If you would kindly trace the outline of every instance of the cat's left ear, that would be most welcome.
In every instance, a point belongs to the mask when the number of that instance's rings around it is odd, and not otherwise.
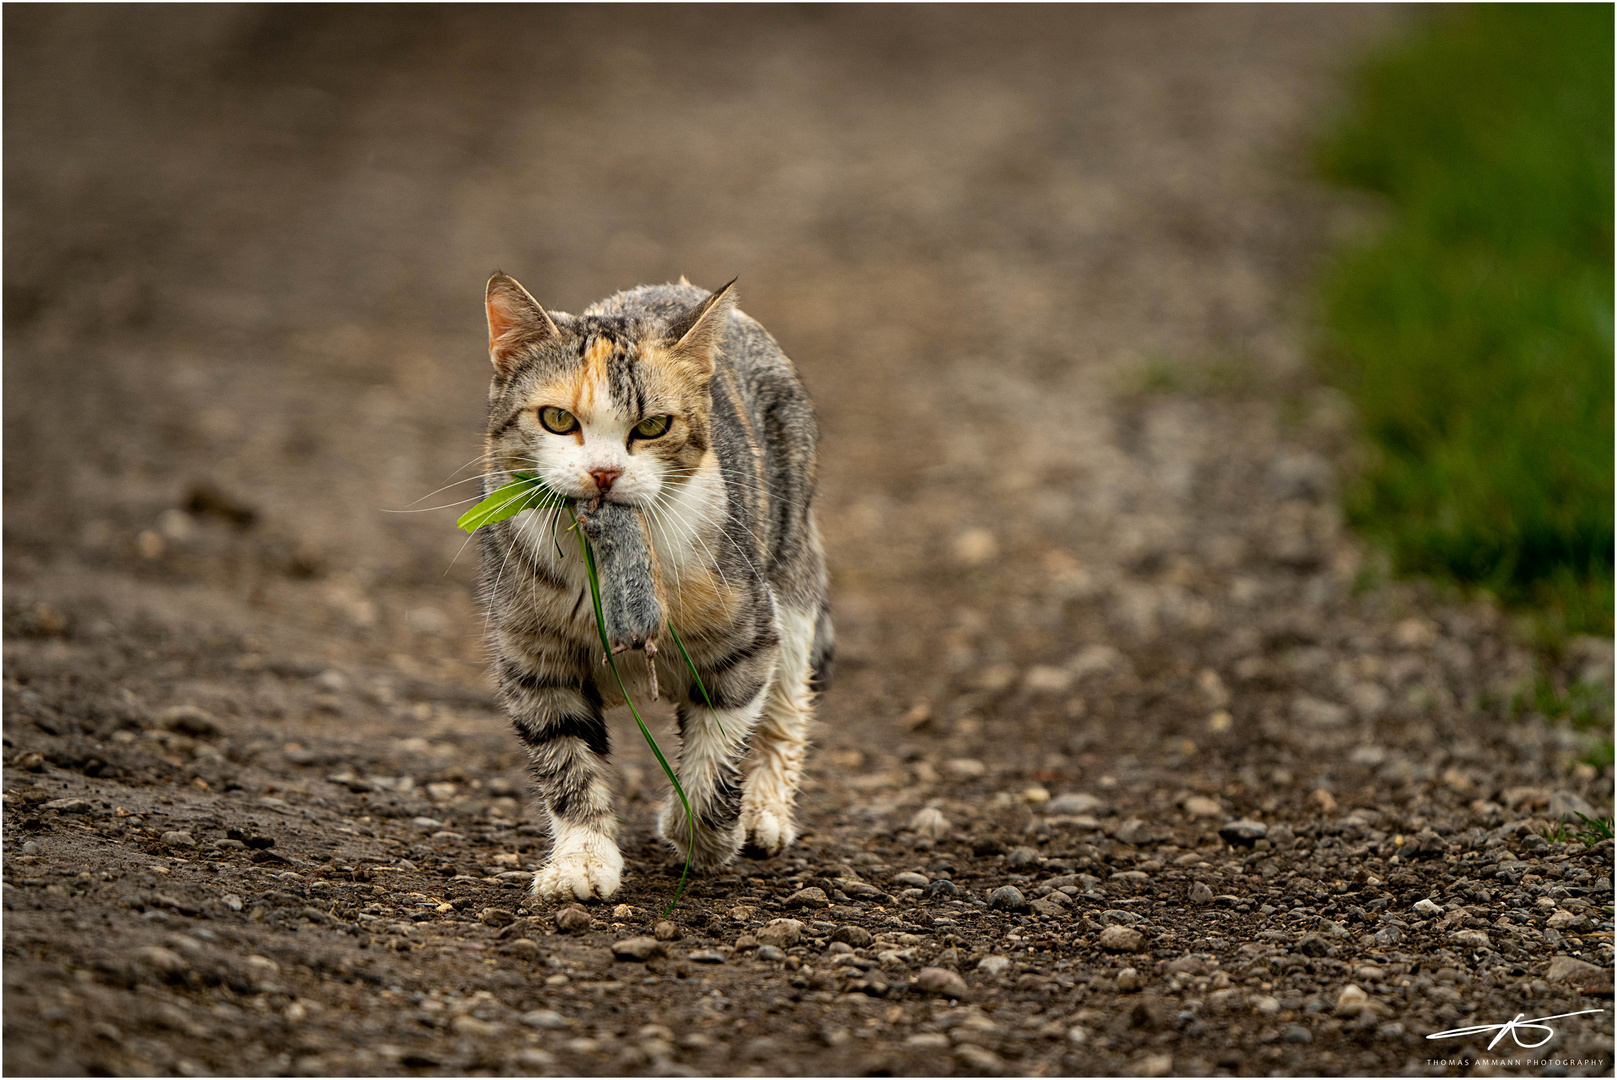
[[[520,361],[525,348],[551,338],[559,337],[559,331],[550,317],[518,281],[498,271],[489,279],[486,289],[486,307],[491,361],[501,376],[509,376]]]
[[[736,295],[734,287],[737,279],[732,280],[675,320],[669,328],[669,336],[675,340],[669,351],[674,358],[692,365],[704,377],[710,377],[714,368],[714,354],[722,336],[729,313],[735,307]]]

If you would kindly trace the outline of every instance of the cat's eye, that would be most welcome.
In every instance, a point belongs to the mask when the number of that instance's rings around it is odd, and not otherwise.
[[[671,416],[663,416],[649,417],[643,420],[634,428],[633,433],[636,438],[645,439],[654,439],[666,433],[670,426]]]
[[[578,428],[578,421],[569,411],[553,406],[544,406],[539,411],[539,421],[547,431],[559,435],[570,434]]]

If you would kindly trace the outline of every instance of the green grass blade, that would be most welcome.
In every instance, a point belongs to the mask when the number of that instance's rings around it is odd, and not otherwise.
[[[604,619],[598,575],[591,545],[573,515],[575,530],[586,567],[599,637],[609,665],[641,733],[673,787],[685,810],[689,832],[687,852],[675,894],[663,912],[665,916],[674,910],[685,889],[694,849],[694,814],[678,777],[667,761],[654,737],[640,715],[629,694],[604,631]]]
[[[703,698],[721,733],[725,734],[722,723],[717,717],[716,710],[702,680],[681,639],[673,624],[668,622],[668,629]]]
[[[563,505],[565,500],[534,474],[514,473],[516,478],[499,488],[464,513],[457,521],[456,526],[469,533],[475,532],[478,528],[510,518],[530,508]]]

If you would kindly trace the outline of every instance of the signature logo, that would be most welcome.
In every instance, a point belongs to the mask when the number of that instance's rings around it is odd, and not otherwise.
[[[1483,1025],[1459,1028],[1428,1035],[1428,1040],[1484,1035],[1490,1032],[1497,1032],[1488,1046],[1490,1050],[1509,1034],[1517,1046],[1524,1049],[1532,1049],[1545,1046],[1557,1033],[1544,1022],[1573,1016],[1604,1012],[1603,1008],[1553,1015],[1524,1020],[1524,1014],[1518,1013],[1514,1019],[1504,1024]],[[1543,1037],[1537,1041],[1524,1042],[1522,1032],[1528,1030],[1543,1032]]]

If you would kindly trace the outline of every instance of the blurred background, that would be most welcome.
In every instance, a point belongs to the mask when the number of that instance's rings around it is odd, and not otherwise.
[[[5,538],[8,582],[81,590],[92,607],[164,610],[187,626],[225,617],[330,653],[483,685],[473,561],[452,524],[478,442],[486,377],[480,288],[495,267],[517,275],[546,305],[569,311],[637,282],[740,280],[742,302],[797,359],[826,427],[823,501],[851,709],[900,717],[931,701],[968,715],[1045,664],[1050,691],[1031,706],[1064,740],[1075,714],[1120,706],[1073,695],[1073,650],[1122,642],[1175,679],[1261,652],[1266,622],[1330,622],[1328,604],[1411,569],[1552,612],[1551,658],[1565,658],[1569,631],[1609,632],[1611,541],[1611,184],[1608,9],[1454,12],[1416,22],[1379,8],[874,8],[90,7],[12,8],[6,15]],[[1200,721],[1199,705],[1158,715],[1150,739]],[[1532,664],[1501,674],[1517,696]],[[1371,546],[1343,530],[1344,506]]]

